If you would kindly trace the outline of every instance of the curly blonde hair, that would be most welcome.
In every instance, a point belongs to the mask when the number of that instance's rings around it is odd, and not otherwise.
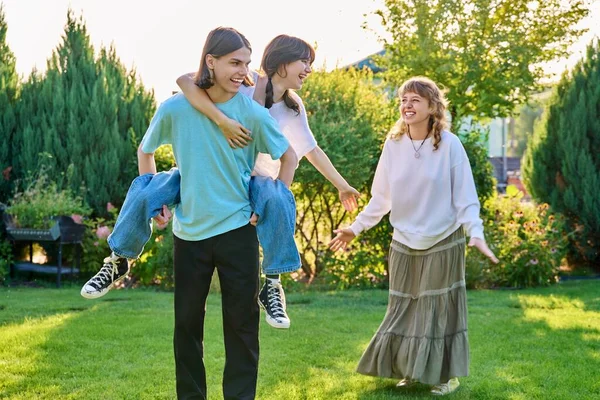
[[[399,98],[408,93],[415,93],[428,100],[432,113],[429,119],[429,134],[433,136],[433,141],[434,151],[437,150],[441,141],[441,133],[448,128],[448,123],[446,117],[446,111],[448,103],[441,89],[429,78],[419,76],[413,77],[403,83],[397,93]],[[389,133],[389,139],[398,140],[403,134],[407,133],[409,128],[401,116],[400,118],[392,128]]]

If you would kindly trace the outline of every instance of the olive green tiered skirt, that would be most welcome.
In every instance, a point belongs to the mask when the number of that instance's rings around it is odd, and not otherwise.
[[[467,325],[467,308],[465,278],[465,235],[461,228],[428,250],[414,250],[396,241],[392,241],[389,262],[390,284],[389,301],[385,318],[361,358],[357,370],[361,374],[402,379],[410,378],[426,384],[436,384],[447,381],[452,377],[468,376],[469,356]]]

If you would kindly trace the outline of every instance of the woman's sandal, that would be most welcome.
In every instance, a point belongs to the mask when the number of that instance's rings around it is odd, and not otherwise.
[[[460,384],[457,378],[453,378],[448,381],[449,382],[439,384],[434,386],[431,390],[431,394],[441,396],[449,394],[457,390],[460,385]]]

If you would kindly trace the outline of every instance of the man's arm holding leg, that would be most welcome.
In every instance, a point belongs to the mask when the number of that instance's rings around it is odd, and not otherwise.
[[[145,153],[142,149],[142,145],[141,143],[137,150],[138,164],[139,174],[142,175],[149,173],[156,174],[157,172],[155,160],[154,153]]]
[[[298,158],[294,150],[289,146],[285,153],[280,157],[281,164],[279,172],[278,179],[282,181],[289,188],[292,184],[296,168],[298,164]]]

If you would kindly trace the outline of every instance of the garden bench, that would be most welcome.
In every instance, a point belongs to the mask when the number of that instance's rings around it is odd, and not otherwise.
[[[8,217],[7,229],[8,239],[14,243],[19,242],[29,242],[29,261],[16,261],[11,264],[10,274],[13,279],[16,271],[34,273],[47,273],[56,275],[56,287],[61,287],[61,279],[63,274],[69,274],[73,275],[79,273],[81,257],[82,240],[85,229],[84,225],[75,223],[71,217],[63,216],[56,218],[57,224],[48,230],[38,230],[22,228],[10,228],[10,217]],[[57,265],[38,264],[33,262],[33,243],[43,243],[50,242],[54,243],[58,246]],[[75,246],[75,260],[72,261],[70,267],[65,268],[62,264],[63,246],[70,245]]]

